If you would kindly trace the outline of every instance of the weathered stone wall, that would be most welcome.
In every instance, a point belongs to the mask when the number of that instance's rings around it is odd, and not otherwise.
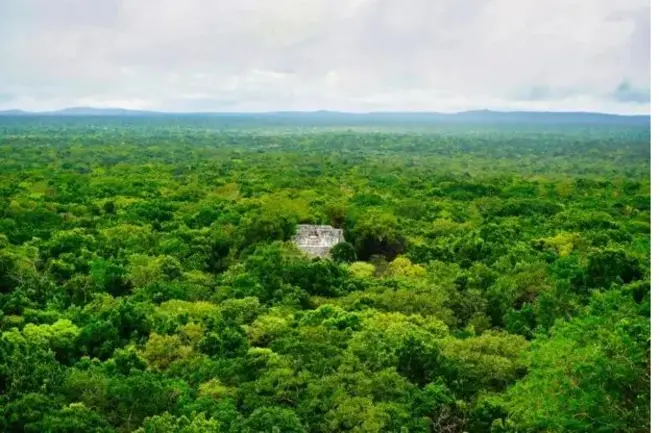
[[[339,243],[344,241],[343,231],[340,229],[336,229],[330,226],[308,225],[298,225],[295,240],[298,247],[307,254],[313,257],[327,257],[331,249]]]

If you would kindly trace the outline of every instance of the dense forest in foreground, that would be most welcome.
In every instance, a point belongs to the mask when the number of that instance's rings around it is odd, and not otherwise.
[[[233,125],[211,119],[5,117],[0,119],[0,426],[2,432],[278,433],[650,432],[650,142],[648,126],[552,125],[448,125],[436,127]],[[343,227],[346,241],[334,247],[331,259],[307,259],[290,240],[299,223]]]

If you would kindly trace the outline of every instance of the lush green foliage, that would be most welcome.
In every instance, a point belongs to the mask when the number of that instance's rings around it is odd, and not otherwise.
[[[10,432],[293,432],[649,432],[650,250],[649,131],[643,127],[448,127],[424,131],[273,127],[269,130],[185,119],[76,119],[0,118],[0,430]],[[347,242],[333,248],[330,259],[308,259],[290,241],[298,223],[329,224],[343,228]]]

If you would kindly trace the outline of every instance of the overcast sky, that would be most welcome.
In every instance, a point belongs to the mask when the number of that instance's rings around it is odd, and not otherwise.
[[[16,108],[39,110],[82,105],[184,111],[345,110],[349,111],[406,110],[456,111],[470,109],[582,110],[629,113],[648,113],[650,78],[650,21],[648,0],[189,0],[0,0],[0,109]]]

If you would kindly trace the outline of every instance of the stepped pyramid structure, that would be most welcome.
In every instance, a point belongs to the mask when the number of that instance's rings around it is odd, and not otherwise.
[[[312,257],[328,257],[331,249],[339,243],[344,241],[343,231],[340,229],[336,229],[331,226],[321,225],[298,225],[295,238],[295,242],[300,250]]]

